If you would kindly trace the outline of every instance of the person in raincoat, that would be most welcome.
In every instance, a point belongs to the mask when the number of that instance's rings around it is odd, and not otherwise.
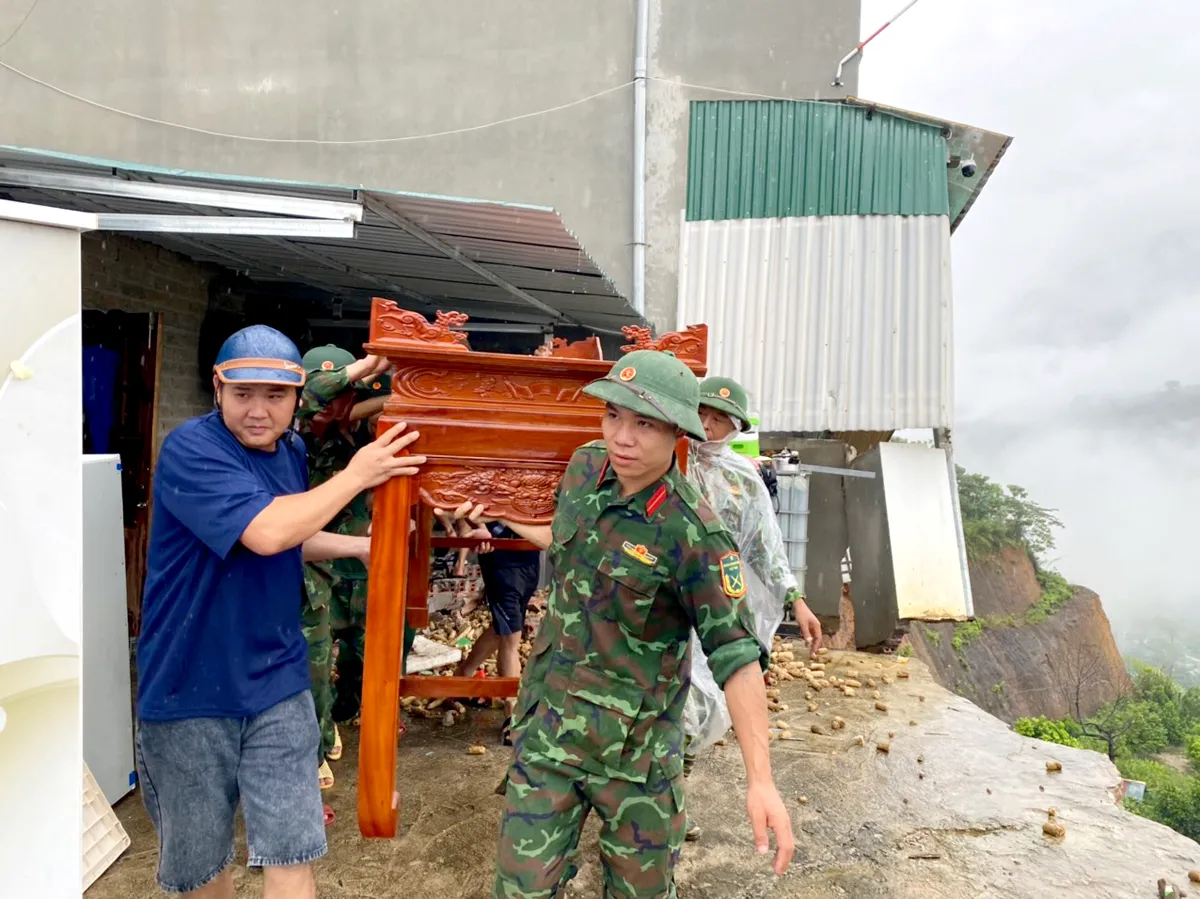
[[[687,477],[697,486],[735,540],[742,554],[747,587],[746,602],[754,618],[757,637],[768,650],[789,606],[812,652],[822,645],[821,625],[807,606],[790,565],[767,487],[753,462],[733,450],[730,445],[741,432],[751,429],[745,389],[732,379],[713,377],[701,382],[700,416],[708,440],[690,442]],[[709,677],[702,647],[692,634],[692,687],[684,714],[689,747],[685,754],[685,775],[690,772],[697,755],[721,737],[732,725],[722,694]],[[686,839],[693,841],[700,837],[700,829],[689,819]]]

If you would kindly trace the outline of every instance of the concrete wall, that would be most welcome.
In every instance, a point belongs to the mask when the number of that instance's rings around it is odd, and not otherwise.
[[[859,41],[860,4],[855,0],[661,0],[652,2],[651,47],[651,75],[657,79],[649,84],[649,136],[647,149],[648,247],[646,313],[658,325],[674,328],[681,212],[685,207],[689,104],[693,100],[751,99],[760,96],[823,100],[857,93],[857,65],[850,68],[844,89],[830,86],[839,59]]]
[[[633,69],[635,0],[442,0],[437,4],[375,0],[343,5],[311,0],[272,0],[179,4],[148,0],[105,0],[73,7],[69,16],[53,3],[35,10],[4,52],[5,62],[53,86],[95,101],[92,106],[0,68],[0,108],[4,143],[205,172],[300,180],[553,205],[622,293],[631,286]],[[845,92],[830,87],[837,60],[859,39],[859,3],[850,0],[651,0],[648,169],[648,314],[658,323],[673,326],[679,222],[685,194],[688,100],[759,94],[803,98],[840,96],[857,88],[852,67]],[[27,0],[0,0],[0,34],[9,34],[29,9]],[[477,126],[573,103],[564,109],[482,129]],[[197,131],[138,119],[113,109],[189,126]],[[681,86],[679,82],[723,89],[730,93]]]
[[[133,313],[163,312],[163,352],[159,390],[159,441],[180,422],[212,409],[211,391],[201,390],[198,375],[198,344],[200,327],[209,305],[208,285],[215,271],[190,259],[145,242],[118,235],[89,233],[82,236],[82,304],[84,309],[117,310]]]
[[[892,555],[880,449],[876,447],[852,462],[853,469],[876,474],[874,479],[845,478],[846,517],[852,562],[851,586],[855,613],[855,642],[862,647],[877,645],[890,638],[898,625]]]

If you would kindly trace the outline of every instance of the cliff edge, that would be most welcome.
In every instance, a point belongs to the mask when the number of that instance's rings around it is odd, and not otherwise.
[[[905,640],[943,686],[1009,723],[1020,717],[1087,717],[1117,696],[1130,682],[1099,596],[1086,588],[1072,586],[1065,595],[1048,598],[1028,554],[1021,549],[1009,548],[970,564],[976,621],[964,623],[913,624]]]

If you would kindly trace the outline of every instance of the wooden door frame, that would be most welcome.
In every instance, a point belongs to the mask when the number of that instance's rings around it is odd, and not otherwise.
[[[154,353],[155,362],[151,392],[151,409],[149,433],[144,437],[143,447],[149,450],[144,455],[144,464],[149,466],[145,504],[145,533],[131,551],[143,554],[136,568],[144,578],[147,568],[150,521],[153,513],[153,481],[159,448],[158,434],[160,419],[160,393],[162,373],[164,341],[164,313],[152,310],[149,314],[153,341],[149,344]],[[139,585],[132,584],[127,580],[127,609],[131,636],[140,634],[141,604],[144,582]],[[129,568],[130,559],[126,558],[126,564]]]

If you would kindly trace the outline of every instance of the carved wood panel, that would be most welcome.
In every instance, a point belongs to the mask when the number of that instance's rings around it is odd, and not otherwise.
[[[555,491],[565,469],[552,469],[517,467],[497,467],[491,468],[464,466],[439,468],[423,473],[419,481],[419,491],[422,502],[432,507],[452,509],[468,501],[485,503],[485,515],[530,522],[543,522],[552,519],[555,505]]]
[[[448,401],[454,399],[458,400],[493,401],[513,403],[571,403],[580,399],[583,384],[564,383],[544,377],[482,374],[473,372],[411,366],[398,369],[392,381],[393,394],[410,399]]]

